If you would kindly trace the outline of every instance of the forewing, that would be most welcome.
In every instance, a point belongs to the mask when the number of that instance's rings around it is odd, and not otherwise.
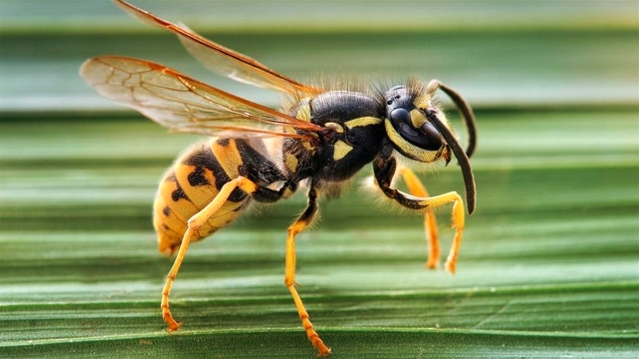
[[[253,137],[257,135],[271,136],[310,137],[295,131],[316,132],[321,131],[323,127],[291,117],[269,108],[249,101],[200,82],[159,64],[139,59],[113,56],[105,56],[88,60],[82,66],[80,72],[82,77],[103,96],[129,106],[158,123],[174,131],[213,135],[218,134],[222,131],[231,131],[235,137]]]
[[[113,0],[117,5],[131,15],[145,23],[166,29],[176,34],[183,45],[195,58],[211,71],[239,82],[245,83],[290,94],[302,94],[310,96],[322,92],[318,89],[304,85],[280,74],[251,58],[206,39],[187,28],[164,20],[146,11],[120,0]]]

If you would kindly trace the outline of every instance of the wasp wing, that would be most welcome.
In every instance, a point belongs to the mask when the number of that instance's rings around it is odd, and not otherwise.
[[[129,106],[156,122],[174,131],[211,135],[218,134],[223,131],[231,132],[234,137],[275,136],[309,138],[309,132],[320,132],[322,127],[284,114],[269,108],[241,98],[205,84],[162,65],[144,60],[117,56],[105,56],[91,59],[85,62],[80,69],[81,76],[103,96]]]
[[[121,0],[113,0],[119,7],[142,22],[166,29],[176,34],[183,45],[195,58],[211,71],[239,82],[291,94],[302,94],[308,96],[324,92],[318,89],[304,85],[280,74],[251,58],[209,40],[197,34],[184,26],[177,25],[160,18],[155,15]]]

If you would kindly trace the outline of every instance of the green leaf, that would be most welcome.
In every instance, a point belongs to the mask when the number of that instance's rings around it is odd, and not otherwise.
[[[369,192],[354,189],[341,199],[322,204],[323,218],[318,228],[299,236],[298,253],[300,292],[322,337],[334,349],[334,357],[404,358],[409,357],[593,357],[630,357],[637,346],[639,316],[637,190],[636,112],[556,112],[499,114],[479,111],[482,144],[475,163],[478,187],[478,212],[468,219],[457,275],[423,269],[426,251],[420,217],[386,210]],[[9,357],[35,357],[47,353],[59,357],[199,357],[313,357],[292,302],[282,282],[285,228],[304,205],[302,196],[251,212],[248,218],[191,247],[172,293],[172,311],[185,325],[176,333],[166,334],[159,310],[160,291],[171,262],[156,253],[149,215],[155,183],[170,159],[190,138],[166,134],[149,122],[135,121],[1,122],[2,147],[2,234],[0,343]],[[422,175],[432,194],[462,187],[458,169],[452,166],[437,173]],[[442,209],[439,216],[444,244],[449,244],[448,213]]]
[[[324,31],[315,25],[296,31],[305,21],[284,2],[269,3],[276,17],[250,15],[258,20],[253,27],[221,30],[253,3],[233,2],[228,19],[216,10],[209,25],[198,15],[187,15],[205,31],[220,31],[212,38],[297,78],[336,71],[386,79],[404,79],[414,73],[425,81],[435,76],[463,92],[477,111],[480,149],[472,160],[478,191],[477,213],[467,219],[456,276],[424,268],[427,253],[421,217],[389,206],[377,193],[358,188],[371,169],[365,168],[342,198],[321,203],[321,220],[316,227],[297,236],[299,291],[322,338],[333,350],[333,358],[634,358],[639,350],[639,128],[638,90],[639,46],[636,40],[636,3],[587,1],[577,12],[572,2],[537,2],[518,6],[488,0],[474,5],[424,3],[433,13],[411,12],[407,4],[359,7],[345,3],[332,28]],[[57,357],[62,358],[313,358],[316,354],[307,339],[283,279],[285,229],[306,205],[302,194],[270,206],[257,206],[233,225],[190,247],[171,294],[171,312],[184,324],[178,332],[168,334],[160,312],[161,290],[172,261],[157,253],[150,212],[158,180],[174,158],[199,137],[168,134],[154,123],[99,99],[76,75],[85,58],[114,53],[160,61],[247,98],[274,105],[276,97],[208,75],[165,33],[146,31],[107,2],[66,2],[23,8],[25,2],[3,2],[0,113],[0,350],[3,358]],[[464,188],[458,167],[451,166],[419,175],[432,195]],[[444,252],[451,243],[449,207],[437,212]],[[380,12],[392,19],[434,19],[432,24],[373,25]],[[165,3],[149,9],[176,21],[182,20]],[[323,9],[327,3],[303,2],[300,8]],[[198,11],[207,3],[193,2]],[[463,139],[458,119],[451,115]]]

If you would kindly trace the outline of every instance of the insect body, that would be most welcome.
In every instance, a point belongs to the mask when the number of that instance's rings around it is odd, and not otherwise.
[[[177,34],[184,45],[195,57],[216,72],[245,83],[276,90],[288,95],[291,105],[279,112],[207,85],[164,66],[144,60],[113,56],[104,56],[88,60],[81,68],[81,74],[99,93],[136,109],[154,121],[174,131],[212,135],[211,141],[196,145],[179,158],[163,178],[154,205],[154,221],[160,251],[178,253],[163,290],[161,307],[163,318],[172,331],[179,328],[169,309],[169,293],[190,242],[200,240],[232,222],[253,202],[274,202],[292,195],[302,184],[307,187],[307,208],[288,229],[285,259],[285,284],[291,293],[304,328],[311,343],[323,357],[331,353],[315,331],[295,286],[295,236],[309,226],[317,215],[320,195],[337,195],[342,185],[368,163],[373,163],[374,181],[385,196],[405,207],[423,212],[430,249],[427,266],[436,267],[439,260],[439,249],[433,208],[451,203],[455,236],[445,268],[454,273],[464,225],[464,201],[455,191],[430,197],[411,169],[399,166],[396,159],[398,155],[421,163],[448,162],[455,156],[461,168],[466,188],[467,209],[471,215],[475,207],[475,188],[472,170],[468,158],[474,153],[476,134],[472,110],[458,93],[436,80],[423,84],[413,81],[387,90],[321,89],[304,85],[279,74],[250,58],[207,40],[194,33],[120,0],[114,0],[121,8],[145,22],[165,28]],[[450,96],[463,115],[469,134],[469,143],[466,151],[461,147],[442,113],[433,103],[434,93],[440,89]],[[410,194],[392,187],[393,177],[403,177]]]

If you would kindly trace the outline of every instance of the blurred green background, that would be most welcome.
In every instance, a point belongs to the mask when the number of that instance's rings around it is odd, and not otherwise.
[[[423,269],[427,251],[419,216],[385,210],[388,203],[357,187],[371,169],[367,167],[342,199],[321,203],[322,219],[316,228],[298,237],[299,290],[318,330],[337,358],[481,358],[634,357],[639,349],[639,8],[637,1],[361,1],[138,1],[133,3],[174,22],[182,22],[215,41],[253,57],[280,72],[303,81],[346,73],[394,85],[412,76],[427,81],[435,77],[460,91],[475,108],[479,127],[479,148],[473,162],[478,188],[477,213],[468,219],[457,275]],[[221,357],[271,358],[314,357],[282,280],[285,228],[304,207],[303,195],[252,211],[243,220],[191,248],[172,292],[172,313],[185,324],[178,333],[166,334],[159,310],[160,291],[171,262],[157,253],[149,215],[157,181],[171,160],[198,137],[167,134],[165,130],[125,108],[101,98],[76,75],[80,64],[89,57],[114,53],[161,62],[227,91],[274,107],[278,105],[277,95],[214,76],[189,57],[172,35],[133,20],[107,0],[28,1],[0,0],[0,354],[9,357]],[[420,174],[431,194],[463,189],[458,167]],[[448,209],[437,212],[445,252],[451,239]],[[457,128],[463,127],[450,110]]]

